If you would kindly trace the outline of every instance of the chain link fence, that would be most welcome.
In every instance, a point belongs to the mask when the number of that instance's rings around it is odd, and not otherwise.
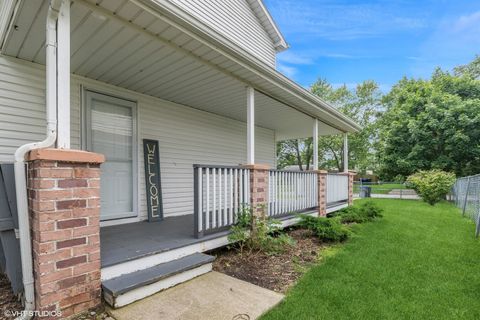
[[[405,184],[394,182],[366,182],[358,181],[354,183],[354,198],[378,198],[401,199],[417,200],[420,198],[413,189],[409,189]]]
[[[455,202],[456,206],[462,210],[462,215],[471,219],[475,222],[476,227],[475,236],[478,237],[480,230],[480,174],[477,175],[459,178],[456,181],[452,189],[452,194],[451,199]]]

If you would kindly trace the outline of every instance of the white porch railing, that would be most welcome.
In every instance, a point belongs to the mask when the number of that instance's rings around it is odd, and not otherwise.
[[[317,185],[317,174],[312,172],[287,171],[277,170],[270,170],[268,183],[269,189],[268,200],[268,215],[273,217],[287,215],[292,213],[305,211],[317,207],[318,198]]]
[[[239,167],[203,165],[194,165],[194,198],[195,236],[200,237],[206,234],[220,231],[227,228],[235,223],[236,214],[241,210],[243,206],[248,205],[250,201],[250,170]]]
[[[348,202],[348,198],[349,192],[348,187],[349,179],[348,175],[344,174],[332,174],[328,173],[327,176],[326,194],[327,206],[332,206],[338,203],[344,202]]]

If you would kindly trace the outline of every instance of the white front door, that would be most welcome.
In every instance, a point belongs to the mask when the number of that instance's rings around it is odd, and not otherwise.
[[[85,91],[86,104],[85,113],[86,127],[86,146],[87,150],[105,155],[106,161],[101,167],[101,220],[106,220],[133,217],[137,215],[136,208],[136,151],[137,144],[136,133],[136,104],[133,102],[89,91]]]

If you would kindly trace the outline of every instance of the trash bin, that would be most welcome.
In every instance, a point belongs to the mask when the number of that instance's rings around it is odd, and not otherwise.
[[[370,198],[371,196],[371,187],[367,186],[361,186],[360,191],[360,198]]]

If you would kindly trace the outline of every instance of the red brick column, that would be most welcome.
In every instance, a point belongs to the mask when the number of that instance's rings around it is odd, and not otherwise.
[[[268,185],[269,171],[270,167],[268,165],[255,164],[251,165],[244,165],[243,167],[250,170],[250,205],[252,209],[252,214],[257,217],[264,217],[266,214],[268,199],[269,186]]]
[[[349,189],[348,196],[348,204],[351,205],[353,204],[353,196],[354,178],[356,174],[357,173],[353,171],[349,171],[348,174],[349,177],[348,182],[348,191]]]
[[[28,183],[29,205],[31,226],[34,270],[36,310],[58,310],[62,312],[62,318],[85,311],[99,305],[101,300],[99,218],[100,210],[100,165],[104,160],[103,155],[73,150],[43,149],[30,152],[29,156]]]
[[[326,195],[327,189],[327,176],[328,172],[324,170],[319,170],[315,171],[317,174],[317,181],[318,203],[318,215],[324,217],[327,215],[327,193]]]

